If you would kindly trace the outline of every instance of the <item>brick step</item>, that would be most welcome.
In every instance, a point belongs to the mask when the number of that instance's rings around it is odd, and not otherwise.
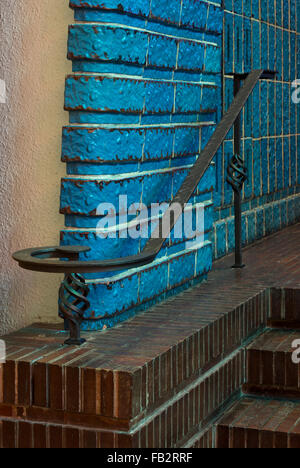
[[[219,422],[216,428],[216,448],[300,448],[300,402],[251,398],[247,397],[242,399],[233,405]]]
[[[300,357],[300,353],[297,354],[296,350],[300,348],[300,332],[291,330],[278,330],[268,330],[251,344],[247,349],[247,382],[243,388],[245,393],[252,393],[296,398],[300,398],[300,364],[292,360]]]

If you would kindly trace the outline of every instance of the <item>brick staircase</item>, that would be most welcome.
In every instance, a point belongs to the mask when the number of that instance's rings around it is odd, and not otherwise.
[[[300,331],[277,329],[271,329],[266,331],[251,344],[247,348],[247,378],[243,388],[244,396],[230,408],[217,424],[216,448],[300,448],[300,364],[294,363],[291,356],[295,350],[293,346],[294,341],[300,339]]]
[[[62,346],[67,334],[58,326],[37,324],[4,337],[7,349],[7,361],[0,366],[0,448],[203,448],[276,445],[300,446],[297,434],[297,422],[300,417],[299,366],[291,362],[291,344],[300,334],[284,327],[298,328],[300,295],[299,275],[300,265],[298,258],[300,235],[300,225],[298,224],[269,238],[245,251],[246,268],[241,271],[231,269],[232,256],[216,262],[208,281],[106,332],[86,332],[82,335],[88,341],[80,348]]]

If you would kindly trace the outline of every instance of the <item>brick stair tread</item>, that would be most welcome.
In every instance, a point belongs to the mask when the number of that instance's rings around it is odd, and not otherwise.
[[[268,330],[247,347],[247,384],[244,385],[244,392],[248,394],[250,393],[280,396],[284,396],[292,398],[300,398],[300,365],[292,361],[292,355],[295,350],[293,344],[295,340],[300,340],[300,332],[292,330]]]
[[[271,399],[262,399],[245,397],[233,405],[220,420],[217,424],[217,448],[300,448],[300,402]]]

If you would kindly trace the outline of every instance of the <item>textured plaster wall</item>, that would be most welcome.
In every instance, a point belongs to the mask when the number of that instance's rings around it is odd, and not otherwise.
[[[66,0],[0,0],[0,79],[5,80],[7,87],[7,104],[0,104],[0,234],[0,334],[32,322],[56,320],[57,312],[57,290],[60,278],[56,276],[27,272],[20,269],[11,259],[11,253],[15,250],[31,246],[58,244],[59,239],[59,231],[63,224],[62,216],[58,214],[60,177],[64,174],[65,168],[60,162],[61,140],[61,128],[67,121],[67,115],[63,110],[64,88],[64,75],[70,71],[70,64],[66,61],[67,27],[72,20],[72,13]]]

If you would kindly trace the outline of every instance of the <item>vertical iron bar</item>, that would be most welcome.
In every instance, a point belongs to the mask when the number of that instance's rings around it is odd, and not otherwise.
[[[236,189],[238,190],[234,190],[234,198],[235,220],[235,263],[234,268],[242,268],[246,265],[243,264],[242,255],[242,207],[241,209],[242,202],[241,189]],[[235,121],[234,128],[234,151],[236,156],[241,156],[241,112]],[[234,96],[236,96],[240,90],[241,85],[241,81],[239,77],[235,76],[234,79]]]

